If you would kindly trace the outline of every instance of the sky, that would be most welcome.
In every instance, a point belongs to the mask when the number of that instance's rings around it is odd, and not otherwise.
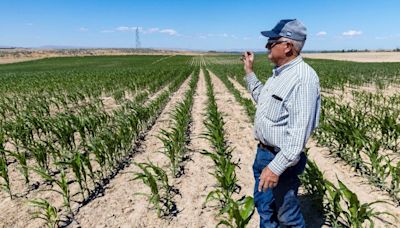
[[[400,0],[322,0],[318,1],[302,0],[283,0],[279,1],[259,0],[148,0],[144,1],[128,0],[12,0],[0,0],[0,46],[35,47],[52,46],[130,48],[135,47],[135,32],[137,27],[142,48],[186,49],[197,50],[263,50],[267,39],[260,35],[261,31],[272,29],[279,20],[296,18],[303,22],[307,28],[307,39],[304,50],[391,49],[400,48]]]

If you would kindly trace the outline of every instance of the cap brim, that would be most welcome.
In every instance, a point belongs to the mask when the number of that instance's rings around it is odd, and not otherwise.
[[[272,31],[262,31],[261,34],[266,37],[270,37],[268,38],[272,37],[272,38],[276,37],[280,37],[280,35],[271,30]]]

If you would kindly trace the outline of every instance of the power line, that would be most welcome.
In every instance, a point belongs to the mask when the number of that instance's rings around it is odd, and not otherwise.
[[[139,27],[136,27],[136,49],[139,49],[141,46],[139,32]]]

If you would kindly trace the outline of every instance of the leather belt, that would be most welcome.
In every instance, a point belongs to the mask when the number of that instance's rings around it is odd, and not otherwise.
[[[267,150],[275,154],[277,153],[276,148],[276,147],[268,145],[262,144],[264,143],[259,142],[258,145],[258,147],[262,149]]]

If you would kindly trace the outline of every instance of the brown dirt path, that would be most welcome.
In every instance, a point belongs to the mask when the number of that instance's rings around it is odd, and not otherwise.
[[[256,104],[254,100],[246,88],[242,86],[239,82],[234,79],[230,77],[228,77],[229,80],[240,93],[243,98],[244,98],[250,99],[253,103],[255,106]]]
[[[254,138],[252,123],[250,121],[243,107],[237,102],[236,102],[234,97],[228,90],[220,79],[214,74],[210,72],[211,79],[214,86],[215,95],[218,108],[224,115],[225,128],[227,140],[234,149],[233,156],[233,161],[240,160],[240,169],[236,169],[238,179],[238,183],[241,187],[240,196],[246,195],[253,196],[254,181],[252,167],[256,152],[256,147],[257,143]],[[257,212],[255,212],[250,222],[248,227],[257,227],[259,224],[259,216]]]

